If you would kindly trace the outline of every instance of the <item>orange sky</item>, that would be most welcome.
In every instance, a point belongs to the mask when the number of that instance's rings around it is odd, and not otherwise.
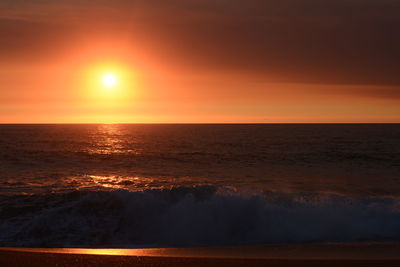
[[[259,0],[241,1],[194,1],[138,1],[117,0],[113,1],[50,1],[42,0],[22,1],[0,0],[0,123],[79,123],[192,122],[196,123],[239,122],[400,122],[400,54],[399,49],[400,5],[388,0],[350,0],[339,3],[324,3],[308,0],[263,1]],[[104,94],[104,87],[101,83],[102,75],[109,72],[117,74],[118,82],[112,93]]]

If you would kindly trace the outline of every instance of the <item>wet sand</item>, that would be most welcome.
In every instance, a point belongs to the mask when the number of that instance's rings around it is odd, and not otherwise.
[[[0,266],[123,266],[226,266],[400,266],[400,243],[367,243],[365,244],[337,244],[274,246],[240,247],[200,248],[166,249],[32,249],[10,248],[0,248]]]

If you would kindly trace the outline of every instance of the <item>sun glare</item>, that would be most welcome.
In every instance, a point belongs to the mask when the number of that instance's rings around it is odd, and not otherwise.
[[[82,85],[80,91],[85,100],[82,102],[85,108],[93,113],[90,118],[96,118],[97,121],[106,122],[106,123],[118,121],[116,118],[120,116],[119,112],[127,107],[132,106],[133,100],[137,95],[138,90],[137,77],[132,67],[121,63],[97,63],[95,62],[87,66],[86,71],[82,71]]]
[[[117,79],[116,75],[112,74],[107,74],[103,76],[103,85],[107,87],[113,87],[117,85]]]

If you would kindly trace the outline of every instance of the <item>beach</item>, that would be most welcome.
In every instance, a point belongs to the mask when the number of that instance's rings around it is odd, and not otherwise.
[[[400,243],[355,243],[353,244],[322,244],[300,245],[265,246],[202,248],[139,249],[40,249],[18,248],[0,248],[0,266],[131,266],[398,266],[400,262]]]

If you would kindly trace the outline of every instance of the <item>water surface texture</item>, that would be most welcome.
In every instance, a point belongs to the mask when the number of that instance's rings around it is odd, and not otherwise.
[[[294,124],[290,125],[106,125],[0,125],[0,246],[65,247],[152,247],[228,245],[345,241],[400,241],[400,125],[349,124],[313,125]]]

